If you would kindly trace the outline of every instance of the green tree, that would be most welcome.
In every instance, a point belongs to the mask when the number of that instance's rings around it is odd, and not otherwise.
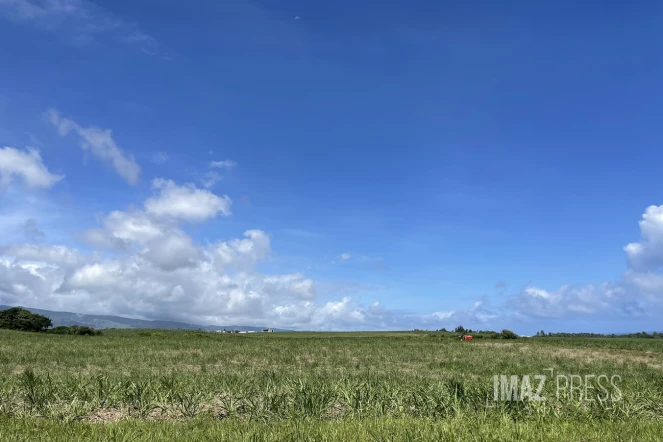
[[[35,314],[21,307],[15,307],[0,311],[0,328],[24,331],[41,332],[46,330],[52,326],[52,322],[50,318],[39,314]]]
[[[509,330],[505,329],[503,329],[501,333],[502,340],[503,339],[517,339],[518,337],[519,336],[515,333]]]

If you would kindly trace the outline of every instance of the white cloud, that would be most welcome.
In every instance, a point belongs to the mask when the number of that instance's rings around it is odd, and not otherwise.
[[[201,181],[204,187],[210,188],[212,187],[223,178],[222,174],[214,170],[210,170],[205,173]],[[209,167],[213,169],[229,170],[235,167],[237,163],[231,160],[223,160],[221,161],[213,161],[209,163]]]
[[[300,329],[399,329],[416,327],[423,322],[437,325],[441,320],[389,310],[376,301],[366,306],[345,293],[366,290],[366,286],[345,290],[342,284],[326,284],[328,295],[343,296],[341,300],[316,301],[317,293],[316,283],[301,273],[263,274],[257,268],[272,254],[270,236],[262,230],[247,230],[242,237],[200,245],[184,232],[180,223],[208,219],[221,210],[219,203],[205,204],[215,200],[210,192],[188,186],[178,186],[171,181],[158,180],[154,189],[157,194],[145,202],[143,210],[114,211],[100,219],[100,225],[83,232],[82,237],[97,249],[112,249],[106,254],[99,252],[85,254],[64,246],[13,245],[0,248],[0,303],[17,304],[56,310],[77,311],[84,313],[114,314],[152,319],[170,319],[202,324],[234,324],[263,325]],[[199,210],[200,205],[214,209]],[[178,203],[182,198],[188,202]]]
[[[515,314],[521,317],[538,318],[566,318],[573,317],[596,318],[619,318],[650,317],[663,314],[663,277],[660,273],[663,262],[663,206],[649,206],[639,222],[642,239],[638,242],[630,243],[624,247],[628,260],[629,267],[618,281],[576,286],[565,285],[554,291],[550,291],[534,286],[528,286],[510,300],[510,304]]]
[[[122,250],[126,248],[126,242],[115,236],[110,232],[103,229],[93,228],[85,231],[79,236],[84,242],[93,247],[99,249],[115,249]]]
[[[415,314],[389,309],[378,302],[365,303],[346,295],[351,292],[368,292],[367,286],[345,290],[342,284],[316,281],[297,271],[269,274],[263,273],[272,255],[272,242],[268,233],[257,229],[246,230],[242,237],[219,240],[198,244],[187,231],[191,224],[230,215],[231,199],[190,184],[179,185],[170,180],[156,179],[153,183],[153,195],[145,200],[143,205],[123,211],[116,210],[99,219],[99,225],[82,232],[81,238],[98,250],[88,254],[63,245],[16,244],[0,246],[0,303],[18,304],[49,309],[124,315],[154,319],[171,319],[203,324],[242,324],[304,329],[390,329],[474,327],[501,329],[505,322],[514,321],[579,318],[590,319],[655,317],[663,312],[663,206],[650,206],[640,222],[641,240],[625,246],[629,267],[618,281],[578,286],[563,286],[553,291],[532,285],[494,306],[484,298],[468,308],[439,307],[431,314]],[[383,260],[344,252],[339,257],[340,262],[375,263]],[[22,226],[29,240],[42,238],[33,218]],[[62,134],[77,130],[74,121],[58,118],[55,125]],[[19,178],[43,183],[31,172]],[[39,153],[22,152],[42,165]],[[29,217],[11,218],[17,227]]]
[[[159,51],[159,44],[154,38],[141,31],[133,24],[123,20],[91,1],[85,0],[0,0],[0,16],[15,22],[29,24],[41,30],[58,34],[66,41],[77,46],[85,46],[103,38],[109,38],[137,48],[142,52],[151,55],[156,55]]]
[[[554,291],[549,291],[533,286],[528,286],[512,299],[514,310],[521,315],[544,318],[561,318],[580,313],[587,314],[606,314],[616,307],[616,303],[619,299],[622,291],[618,286],[605,283],[597,286],[593,285],[579,286],[581,287],[564,286]]]
[[[270,238],[266,233],[260,230],[249,230],[244,233],[245,238],[241,239],[236,239],[226,242],[218,242],[210,245],[207,252],[217,266],[223,269],[231,267],[241,271],[251,268],[258,262],[266,258],[271,251]]]
[[[167,244],[165,257],[158,251],[154,263],[149,249],[144,253],[122,255],[112,260],[82,258],[76,251],[68,251],[75,259],[53,258],[46,249],[29,256],[41,260],[28,269],[22,260],[6,259],[0,267],[0,301],[61,310],[127,315],[150,318],[167,318],[198,323],[245,324],[314,328],[325,325],[327,314],[333,314],[335,320],[343,322],[343,313],[310,302],[315,297],[314,282],[298,274],[282,275],[262,275],[252,270],[229,274],[214,265],[213,256],[208,256],[200,261],[178,262],[178,253]],[[174,248],[180,251],[191,249],[191,244],[185,241]],[[355,308],[347,311],[355,322],[359,320]],[[3,250],[5,254],[21,250]],[[294,320],[291,316],[294,311],[298,312]],[[62,265],[51,265],[58,262]]]
[[[145,203],[145,207],[148,214],[158,217],[171,218],[184,221],[199,222],[215,217],[219,213],[228,217],[231,213],[230,208],[232,201],[226,194],[220,197],[207,190],[198,189],[192,185],[177,186],[172,180],[156,179],[152,182],[154,188],[160,191],[160,195],[149,199]]]
[[[83,254],[67,247],[10,246],[0,249],[0,303],[27,305],[48,309],[100,314],[114,314],[151,319],[170,319],[202,324],[228,324],[265,325],[287,328],[329,330],[352,329],[409,329],[427,324],[432,328],[476,319],[482,313],[476,308],[469,313],[437,314],[425,317],[387,309],[377,301],[366,306],[349,296],[324,302],[316,301],[316,283],[300,273],[269,275],[259,273],[256,266],[271,253],[268,237],[263,231],[246,231],[244,238],[218,243],[205,250],[180,233],[176,233],[162,241],[148,242],[137,250],[130,248],[117,252],[112,259],[96,254]]]
[[[34,188],[47,188],[52,186],[65,176],[52,174],[43,163],[42,159],[38,150],[33,149],[25,150],[19,150],[12,147],[0,148],[0,186],[5,187],[9,185],[14,179],[20,178],[27,187]]]
[[[264,277],[263,282],[265,292],[272,296],[284,295],[291,295],[301,299],[312,299],[316,296],[316,291],[312,280],[304,278],[304,276],[298,273],[285,275],[273,276]]]
[[[641,295],[651,301],[656,301],[659,297],[663,298],[663,276],[657,273],[649,271],[639,272],[631,270],[627,270],[623,277],[623,282],[628,286],[635,288]]]
[[[222,176],[218,173],[214,171],[209,171],[204,174],[202,181],[201,179],[201,182],[205,188],[210,188],[214,186],[214,185],[222,179]]]
[[[123,251],[140,251],[143,258],[165,270],[173,270],[181,267],[194,266],[205,254],[179,227],[179,221],[202,221],[224,211],[228,213],[226,197],[221,198],[205,190],[197,189],[191,185],[177,186],[173,181],[155,180],[153,188],[159,193],[145,201],[145,210],[113,211],[101,220],[102,228],[92,228],[82,233],[82,239],[93,247]],[[245,241],[237,240],[236,248],[240,251],[247,249]],[[252,232],[248,232],[253,237],[257,236]]]
[[[633,270],[651,271],[659,269],[663,266],[663,206],[656,206],[652,205],[647,208],[639,224],[642,238],[641,242],[631,243],[624,247],[630,266]]]
[[[456,312],[452,310],[450,311],[445,311],[435,312],[430,316],[433,318],[440,320],[446,320],[452,318]]]
[[[215,210],[189,211],[195,204],[171,204],[175,207],[164,214],[160,198],[173,202],[181,198],[204,203],[210,199],[210,193],[189,186],[179,187],[170,181],[160,181],[155,188],[160,195],[145,202],[145,210],[113,211],[100,220],[101,226],[87,230],[82,236],[97,247],[115,249],[108,256],[98,252],[85,254],[65,246],[12,245],[0,248],[0,303],[18,304],[56,310],[77,311],[84,313],[114,314],[153,319],[171,319],[196,323],[265,325],[305,329],[366,328],[395,327],[398,317],[377,303],[366,307],[348,296],[339,301],[316,302],[316,287],[314,281],[300,273],[264,274],[258,272],[258,265],[271,255],[270,235],[260,230],[247,230],[242,237],[203,245],[196,244],[181,228],[180,222],[209,218],[220,209],[218,204],[210,204]]]
[[[26,244],[21,245],[0,246],[0,255],[11,257],[15,262],[20,263],[30,262],[54,265],[68,268],[77,266],[84,260],[77,250],[58,245],[50,246],[41,246]]]
[[[236,166],[237,164],[235,161],[231,160],[223,160],[221,161],[213,161],[210,163],[210,167],[214,168],[225,169],[230,169]]]
[[[180,231],[173,231],[149,242],[143,255],[149,262],[162,269],[168,271],[186,267],[194,267],[203,256],[202,251],[192,243],[193,242],[189,236]]]
[[[163,228],[155,221],[141,211],[133,211],[127,212],[117,211],[113,211],[102,221],[107,230],[113,237],[123,241],[133,241],[143,244],[160,236],[163,234]]]
[[[436,329],[444,327],[449,329],[454,328],[459,325],[477,327],[482,327],[487,329],[495,325],[496,320],[502,322],[508,318],[508,314],[491,305],[484,299],[475,302],[471,308],[462,310],[448,310],[435,312],[429,315],[424,315],[420,324]]]
[[[92,126],[86,128],[82,127],[72,120],[61,117],[58,111],[52,109],[48,111],[47,115],[50,123],[56,128],[60,136],[65,136],[73,131],[79,138],[81,148],[88,150],[95,156],[104,161],[110,162],[117,173],[122,177],[130,184],[135,185],[138,181],[140,173],[140,168],[132,155],[125,154],[117,145],[112,136],[112,131],[109,129],[102,129]]]
[[[75,289],[79,288],[88,289],[121,289],[123,285],[123,280],[122,276],[123,270],[122,265],[116,261],[104,262],[85,265],[75,270],[72,275],[66,279],[66,287],[69,289]]]

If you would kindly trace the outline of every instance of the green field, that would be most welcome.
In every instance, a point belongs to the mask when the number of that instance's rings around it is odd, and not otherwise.
[[[248,441],[276,440],[403,441],[499,441],[522,440],[545,441],[663,441],[663,339],[578,339],[538,338],[462,342],[449,336],[422,333],[290,333],[225,335],[216,333],[155,330],[108,330],[101,336],[70,336],[0,330],[0,441],[97,441],[209,440]],[[586,381],[590,401],[564,388],[558,391],[555,378],[547,379],[540,395],[547,400],[494,401],[493,375],[529,375],[536,391],[535,375],[548,374],[551,367],[556,375],[617,375],[619,393],[609,388],[613,400],[604,398],[595,378]]]

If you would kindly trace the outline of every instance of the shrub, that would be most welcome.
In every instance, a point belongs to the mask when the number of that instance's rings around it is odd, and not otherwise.
[[[502,340],[503,339],[517,339],[518,337],[518,335],[511,331],[506,329],[503,329],[501,333]]]
[[[71,334],[71,331],[69,327],[65,326],[57,326],[59,327],[55,327],[47,332],[55,334]]]
[[[78,326],[74,325],[70,327],[71,329],[71,334],[80,335],[97,335],[102,333],[100,331],[96,331],[92,328],[87,326]]]
[[[51,333],[56,334],[81,335],[102,335],[101,331],[98,331],[90,327],[73,325],[69,327],[65,326],[59,326],[52,329],[47,332]]]
[[[35,314],[21,307],[15,307],[0,311],[0,328],[23,331],[42,332],[46,330],[52,326],[52,322],[50,318],[39,314]]]

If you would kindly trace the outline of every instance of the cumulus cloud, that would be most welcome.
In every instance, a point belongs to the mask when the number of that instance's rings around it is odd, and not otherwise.
[[[198,189],[191,185],[179,186],[172,181],[157,179],[152,187],[158,194],[147,199],[144,204],[145,210],[113,211],[100,220],[103,228],[90,228],[82,234],[82,239],[94,247],[119,251],[140,253],[142,258],[163,270],[169,271],[184,267],[194,267],[204,256],[206,252],[200,247],[180,228],[179,223],[184,221],[197,222],[213,217],[219,212],[229,214],[227,197],[221,198],[206,190]],[[260,250],[260,240],[247,245],[247,240],[236,240],[229,243],[219,243],[212,246],[220,251],[225,250],[229,261],[240,262],[236,255],[249,256],[255,249]],[[261,231],[250,231],[246,233],[250,238],[259,239]],[[248,264],[253,264],[257,258],[253,257]],[[265,241],[269,249],[269,239]]]
[[[184,230],[184,223],[205,221],[224,211],[224,200],[208,191],[166,180],[155,180],[153,197],[148,197],[142,207],[124,211],[116,210],[99,219],[99,225],[82,233],[81,237],[98,251],[86,254],[70,247],[27,244],[9,245],[0,248],[0,303],[18,304],[56,310],[77,311],[84,313],[114,314],[151,319],[169,319],[205,324],[229,325],[233,324],[266,325],[288,328],[329,330],[346,329],[404,329],[417,327],[424,323],[436,328],[446,320],[456,320],[464,316],[428,318],[388,309],[377,301],[367,305],[347,295],[355,290],[366,291],[366,287],[345,290],[342,283],[326,284],[328,294],[343,297],[339,300],[318,301],[316,282],[301,273],[264,274],[257,269],[272,255],[271,236],[259,229],[246,230],[242,237],[197,244]]]
[[[617,309],[624,292],[622,288],[617,285],[606,283],[598,285],[588,285],[577,287],[565,286],[553,291],[549,291],[533,286],[529,286],[525,288],[511,300],[514,310],[521,315],[544,318],[559,318],[582,315],[608,314]]]
[[[652,205],[647,208],[639,224],[642,238],[641,241],[626,245],[624,249],[626,253],[630,267],[634,270],[639,271],[652,271],[659,270],[663,265],[663,206],[656,206]]]
[[[224,199],[190,185],[180,186],[171,181],[159,180],[154,185],[155,195],[145,201],[144,210],[113,211],[100,219],[100,225],[84,232],[82,237],[98,250],[111,249],[108,254],[100,251],[85,253],[70,247],[27,244],[0,246],[0,303],[28,305],[49,309],[102,314],[114,314],[151,319],[169,319],[205,324],[238,324],[278,326],[299,329],[336,329],[343,328],[366,329],[403,327],[403,317],[377,303],[366,306],[347,295],[339,301],[318,302],[315,282],[301,273],[265,274],[258,271],[259,265],[272,254],[270,235],[260,229],[249,229],[240,237],[198,245],[183,229],[182,223],[208,219],[224,211]]]
[[[199,222],[215,217],[219,213],[225,216],[230,215],[231,200],[226,194],[220,197],[207,190],[199,189],[192,185],[179,186],[170,180],[160,179],[154,179],[153,188],[159,190],[160,194],[147,200],[145,206],[147,213],[159,217],[171,218],[184,221]]]
[[[64,245],[12,244],[0,246],[0,303],[100,314],[115,314],[152,319],[169,319],[205,324],[232,324],[267,325],[299,329],[398,329],[454,327],[458,325],[485,328],[498,328],[507,321],[579,318],[628,318],[655,317],[663,312],[663,206],[652,206],[646,209],[640,222],[641,239],[625,246],[629,267],[617,281],[579,286],[566,285],[552,291],[532,285],[495,304],[483,298],[468,308],[443,308],[428,314],[416,314],[390,309],[378,302],[365,304],[339,288],[323,300],[318,300],[319,284],[298,271],[268,275],[260,271],[272,255],[272,242],[268,232],[250,228],[239,238],[221,239],[200,244],[186,232],[192,223],[201,223],[217,217],[230,215],[231,199],[194,186],[160,178],[152,182],[152,193],[142,205],[125,210],[114,210],[99,219],[99,225],[82,232],[81,237],[96,250],[88,253]],[[14,163],[11,177],[19,176],[26,184],[47,183],[38,173],[49,174],[37,153],[4,148],[0,154],[26,156],[40,166],[16,175]],[[26,238],[32,241],[43,237],[34,218],[22,225]],[[63,134],[78,130],[72,120],[58,119],[56,126]],[[356,256],[347,252],[340,255],[340,261],[373,262],[380,259]],[[507,285],[499,282],[494,287],[502,291]]]
[[[299,273],[284,275],[265,277],[263,281],[264,289],[267,293],[273,296],[277,296],[281,294],[289,294],[302,299],[313,299],[316,293],[313,281],[305,278]]]
[[[92,126],[88,127],[82,127],[73,120],[61,117],[58,111],[51,109],[47,114],[49,122],[55,127],[60,136],[65,136],[72,132],[77,135],[82,149],[89,151],[95,156],[101,160],[110,162],[117,173],[122,177],[130,184],[135,185],[138,181],[140,173],[140,168],[132,155],[125,154],[117,145],[112,136],[112,131],[109,129],[103,129]]]
[[[138,250],[130,248],[110,256],[88,254],[63,246],[9,246],[0,248],[0,303],[34,306],[48,309],[100,314],[114,314],[151,319],[170,319],[202,324],[229,325],[233,324],[264,325],[296,329],[343,330],[409,329],[425,326],[432,328],[483,321],[481,307],[468,312],[439,313],[423,316],[388,309],[377,301],[366,305],[350,296],[344,296],[339,300],[317,301],[316,282],[300,273],[278,274],[263,274],[257,271],[257,265],[269,256],[271,249],[266,232],[252,230],[246,232],[243,238],[220,242],[205,248],[194,243],[188,237],[175,234],[162,241],[148,242]]]
[[[172,181],[155,180],[154,188],[156,195],[147,199],[144,204],[145,210],[113,211],[101,219],[102,228],[90,228],[80,236],[85,242],[94,247],[126,252],[139,253],[142,258],[163,270],[169,271],[184,267],[195,266],[207,252],[197,245],[193,241],[181,228],[179,223],[184,221],[197,222],[213,217],[219,212],[229,213],[226,199],[217,196],[206,190],[198,189],[191,185],[179,186]],[[232,253],[248,255],[251,249],[244,239],[228,243],[221,243],[211,246],[221,250],[227,249],[226,255]],[[248,233],[251,238],[259,238],[259,234],[252,231]],[[260,249],[260,244],[253,247]],[[250,263],[256,262],[254,258]]]
[[[515,314],[520,317],[539,318],[630,318],[660,315],[663,311],[663,277],[660,273],[663,262],[663,206],[651,206],[646,209],[640,222],[641,240],[624,246],[628,261],[628,268],[619,280],[612,282],[574,286],[566,285],[551,291],[534,286],[528,286],[508,301]]]
[[[0,256],[11,257],[15,263],[35,263],[47,265],[53,265],[65,268],[72,268],[84,262],[83,256],[79,254],[77,250],[60,245],[48,246],[42,246],[27,244],[21,245],[12,245],[0,247]]]
[[[186,267],[194,267],[200,260],[203,256],[202,251],[194,245],[192,239],[187,235],[180,231],[173,231],[149,242],[143,256],[150,262],[161,269],[168,271]]]
[[[148,216],[145,212],[135,210],[126,212],[118,211],[113,211],[103,219],[103,224],[106,228],[106,232],[100,232],[99,237],[104,234],[109,234],[113,237],[121,241],[136,242],[142,244],[159,237],[163,234],[163,226],[153,219]]]
[[[208,247],[207,253],[218,266],[223,269],[232,268],[239,271],[243,271],[254,266],[258,262],[262,260],[268,256],[271,250],[270,238],[266,233],[260,230],[249,230],[244,233],[245,238],[228,241],[216,242]]]
[[[262,275],[253,268],[244,268],[239,272],[225,272],[225,265],[216,265],[217,255],[195,255],[186,262],[179,256],[194,249],[187,240],[181,242],[165,242],[166,252],[157,251],[154,257],[149,255],[150,249],[145,253],[127,253],[110,260],[86,255],[71,249],[49,249],[44,247],[20,248],[6,248],[0,251],[0,255],[13,257],[0,259],[0,302],[11,303],[63,310],[126,315],[155,319],[164,318],[200,323],[269,325],[298,328],[323,328],[355,325],[372,328],[376,325],[368,319],[376,315],[376,307],[364,308],[347,297],[340,302],[319,304],[314,302],[315,290],[313,281],[300,274]]]
[[[10,147],[0,148],[0,186],[5,187],[18,178],[29,188],[49,188],[62,179],[64,175],[56,175],[51,173],[43,163],[40,153],[37,149],[20,150]]]
[[[88,229],[81,237],[98,249],[112,249],[112,254],[86,253],[65,246],[9,245],[0,248],[0,302],[64,310],[127,315],[148,318],[167,318],[200,323],[230,324],[235,323],[279,325],[293,327],[314,327],[314,315],[319,315],[317,308],[310,304],[316,295],[315,282],[299,273],[261,275],[257,270],[257,265],[271,255],[270,235],[260,230],[247,230],[242,237],[199,245],[182,229],[181,222],[203,221],[227,210],[223,199],[191,185],[179,186],[172,181],[156,180],[154,188],[156,195],[145,201],[144,210],[113,211],[100,219],[100,226]],[[279,314],[296,308],[309,312],[294,323]]]
[[[113,249],[122,250],[126,248],[126,244],[125,241],[118,237],[114,236],[111,232],[104,229],[92,228],[83,232],[80,237],[84,242],[93,247],[99,249]]]

